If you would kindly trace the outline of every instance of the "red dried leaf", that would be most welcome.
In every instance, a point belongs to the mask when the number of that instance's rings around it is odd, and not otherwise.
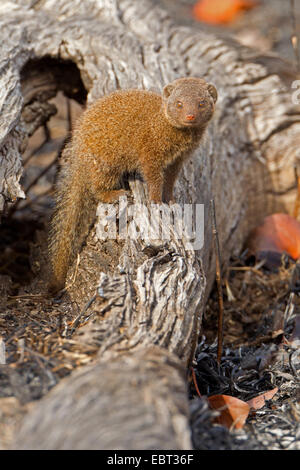
[[[263,223],[254,230],[251,234],[248,241],[248,247],[251,253],[258,257],[262,253],[272,252],[279,253],[287,253],[295,260],[299,258],[300,254],[300,222],[287,214],[281,213],[277,213],[265,218]]]
[[[230,23],[236,19],[240,15],[241,11],[255,7],[258,3],[253,0],[200,0],[194,5],[193,12],[194,18],[200,21],[213,24],[223,24]]]
[[[271,400],[278,390],[278,386],[273,389],[263,393],[252,399],[247,401],[247,403],[250,407],[253,410],[257,410],[261,408],[265,405],[266,400]]]
[[[250,410],[250,406],[245,402],[237,398],[225,395],[214,395],[208,398],[211,407],[216,410],[220,412],[220,415],[216,417],[216,421],[221,424],[229,428],[241,429],[244,425],[247,418]]]

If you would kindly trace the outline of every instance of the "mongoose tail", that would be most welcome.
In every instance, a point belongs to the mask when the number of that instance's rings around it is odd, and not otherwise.
[[[82,173],[78,171],[67,172],[62,169],[63,174],[60,179],[56,194],[56,208],[52,217],[51,226],[49,237],[49,249],[51,269],[51,279],[48,289],[50,294],[54,294],[64,288],[68,270],[75,256],[83,242],[95,214],[96,203],[92,198],[88,197],[85,183],[82,180]]]

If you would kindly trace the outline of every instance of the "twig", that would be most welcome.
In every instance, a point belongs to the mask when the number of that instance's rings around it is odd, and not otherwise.
[[[29,298],[27,299],[32,299],[36,298],[38,300],[44,300],[45,298],[45,296],[41,294],[23,294],[21,295],[12,296],[8,295],[9,300],[10,299],[24,299]]]
[[[300,177],[298,173],[298,169],[296,165],[295,164],[294,170],[297,189],[296,199],[295,202],[293,215],[295,219],[297,219],[299,214],[300,206]]]
[[[223,312],[224,310],[223,301],[222,282],[221,271],[220,252],[218,234],[216,222],[215,207],[214,201],[212,198],[211,203],[212,230],[215,242],[216,264],[216,279],[218,294],[219,313],[218,316],[218,337],[217,356],[217,360],[219,365],[220,365],[222,353],[223,345]]]
[[[27,158],[23,160],[23,166],[25,167],[27,163],[31,160],[32,157],[41,151],[45,144],[49,142],[51,138],[51,134],[49,129],[47,123],[44,123],[43,126],[45,136],[43,141],[39,146],[32,150],[32,151],[28,156]]]
[[[289,298],[287,303],[285,311],[283,316],[283,320],[284,320],[286,324],[288,321],[292,316],[294,312],[295,305],[294,304],[294,300],[295,294],[294,292],[290,292]]]
[[[39,365],[41,369],[43,369],[48,377],[50,378],[54,385],[56,382],[52,373],[47,369],[45,367],[43,363],[45,362],[47,364],[51,367],[55,366],[56,364],[50,357],[48,360],[48,358],[41,354],[36,351],[34,351],[30,348],[26,346],[24,346],[24,351],[27,352],[34,357],[36,361]]]
[[[59,150],[54,160],[47,165],[33,180],[28,186],[25,191],[25,193],[28,193],[31,188],[37,183],[39,179],[47,173],[58,160],[60,156],[61,152],[62,149],[64,145],[64,140],[63,142],[59,148]]]
[[[225,279],[225,284],[227,295],[228,300],[231,302],[235,301],[236,300],[231,290],[229,283],[228,278]]]
[[[79,324],[81,319],[86,312],[92,304],[96,299],[98,296],[99,298],[98,291],[87,303],[83,309],[79,314],[74,320],[72,323],[72,328],[70,332],[70,337]]]
[[[194,368],[192,366],[191,369],[192,379],[197,393],[199,397],[202,397],[198,387],[197,380]]]
[[[239,267],[228,267],[228,270],[231,271],[250,271],[260,276],[264,276],[263,275],[259,270],[257,270],[254,265],[254,267],[250,266],[243,266]],[[265,261],[264,259],[263,261]]]
[[[259,347],[262,345],[272,342],[276,341],[274,340],[280,341],[281,339],[284,335],[284,331],[282,329],[278,329],[280,330],[270,332],[265,335],[261,336],[254,340],[245,342],[243,346],[250,348],[255,347]],[[240,339],[232,342],[231,346],[234,348],[239,346],[240,344]]]
[[[265,263],[265,261],[267,260],[263,259],[262,260],[255,264],[255,266],[230,266],[228,267],[228,271],[251,271],[260,276],[264,276],[263,275],[259,270]]]
[[[76,264],[75,271],[69,284],[67,286],[66,284],[65,291],[66,291],[71,288],[74,284],[76,280],[78,269],[80,262],[80,254],[78,254]]]

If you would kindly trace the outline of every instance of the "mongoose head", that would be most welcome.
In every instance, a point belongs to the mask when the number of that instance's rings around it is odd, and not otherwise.
[[[164,112],[167,119],[173,126],[178,128],[193,127],[205,127],[213,115],[214,110],[214,106],[217,100],[217,90],[212,84],[208,84],[205,80],[199,78],[189,77],[178,79],[164,87],[163,92],[163,102]]]

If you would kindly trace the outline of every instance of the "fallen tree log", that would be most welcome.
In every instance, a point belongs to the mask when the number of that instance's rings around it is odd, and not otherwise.
[[[218,106],[205,143],[185,165],[178,181],[175,194],[178,203],[204,204],[204,247],[194,251],[186,237],[152,241],[130,238],[101,241],[96,226],[82,252],[75,282],[69,289],[65,302],[76,302],[82,306],[94,296],[92,320],[73,335],[74,340],[99,347],[96,363],[64,380],[29,413],[15,440],[13,448],[56,449],[186,449],[191,448],[189,429],[185,371],[191,361],[200,329],[203,308],[214,279],[215,267],[208,202],[213,198],[215,202],[223,265],[227,264],[230,256],[239,252],[249,230],[268,213],[291,210],[295,191],[294,169],[299,141],[300,109],[292,100],[294,73],[285,71],[281,60],[271,56],[262,56],[229,40],[214,37],[197,29],[178,26],[167,13],[147,0],[105,0],[78,2],[44,0],[37,2],[2,2],[0,20],[4,37],[2,42],[1,93],[0,155],[2,160],[0,178],[1,210],[7,201],[24,196],[19,181],[22,171],[21,155],[29,136],[53,114],[54,108],[48,101],[59,90],[83,103],[87,94],[88,103],[117,88],[135,87],[161,90],[163,85],[181,76],[200,76],[216,85],[219,95]],[[138,181],[131,183],[135,200],[146,202],[143,185]],[[151,222],[145,216],[144,227]]]

